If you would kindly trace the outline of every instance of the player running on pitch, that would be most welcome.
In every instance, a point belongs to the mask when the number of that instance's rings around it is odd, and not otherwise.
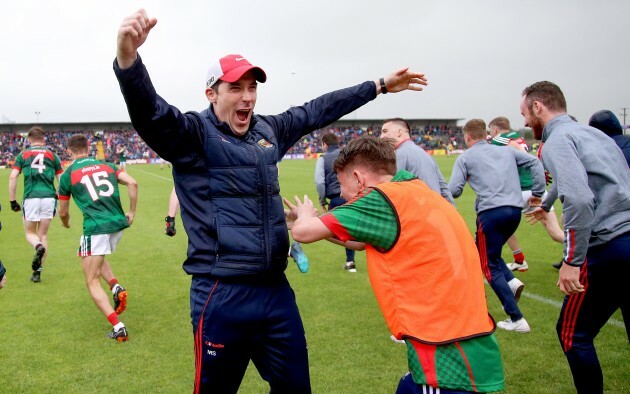
[[[61,176],[59,189],[60,217],[64,227],[70,228],[69,201],[71,194],[84,216],[83,229],[78,255],[82,257],[82,266],[86,280],[86,284],[95,303],[112,325],[113,329],[107,336],[120,342],[128,340],[128,335],[125,325],[118,320],[118,315],[126,309],[127,294],[126,289],[119,284],[114,275],[109,263],[105,260],[105,256],[114,252],[122,236],[123,230],[132,224],[136,208],[138,187],[136,181],[128,174],[118,169],[112,164],[100,161],[88,156],[88,139],[83,135],[73,135],[68,142],[68,147],[74,160]],[[130,205],[129,212],[125,214],[121,206],[118,183],[128,186]],[[113,309],[100,282],[101,277],[109,284],[115,304]]]
[[[9,193],[11,209],[15,212],[21,211],[20,205],[16,200],[17,179],[21,171],[24,175],[23,214],[24,227],[27,242],[32,245],[35,251],[31,266],[33,273],[30,280],[36,283],[41,282],[41,274],[48,246],[47,239],[48,229],[56,211],[56,196],[54,184],[55,176],[59,181],[59,176],[63,172],[59,158],[54,152],[45,146],[44,131],[41,127],[34,127],[29,130],[27,139],[30,146],[18,155],[13,166],[9,179]]]

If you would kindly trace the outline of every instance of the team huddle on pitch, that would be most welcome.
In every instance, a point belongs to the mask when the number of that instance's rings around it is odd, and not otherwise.
[[[505,117],[496,117],[488,125],[481,119],[468,120],[463,129],[467,150],[457,158],[448,183],[432,157],[410,139],[411,126],[401,117],[385,120],[379,137],[358,137],[342,148],[333,133],[321,137],[325,152],[317,162],[315,176],[321,214],[308,197],[281,198],[277,164],[301,137],[330,124],[382,95],[421,90],[428,84],[425,75],[405,67],[380,78],[333,91],[277,115],[254,114],[258,85],[268,80],[265,71],[238,54],[225,55],[210,66],[203,89],[210,106],[200,112],[182,112],[158,95],[138,51],[158,21],[141,10],[125,18],[119,28],[114,70],[135,131],[162,158],[172,164],[175,185],[171,200],[178,204],[189,245],[183,270],[191,276],[190,301],[195,357],[194,392],[237,393],[250,360],[274,393],[311,393],[305,331],[293,291],[285,274],[288,254],[294,256],[302,273],[309,268],[299,245],[290,247],[290,237],[301,244],[326,240],[346,248],[346,271],[355,272],[354,251],[365,251],[369,278],[381,311],[394,340],[406,343],[409,372],[399,381],[396,393],[444,393],[497,392],[506,387],[496,328],[522,335],[533,330],[517,305],[525,285],[512,271],[526,271],[529,266],[514,234],[524,214],[530,222],[540,221],[553,239],[564,244],[558,274],[558,287],[565,295],[556,330],[579,393],[603,393],[603,376],[593,341],[602,326],[620,308],[627,311],[629,297],[622,282],[630,273],[630,143],[614,114],[609,111],[595,112],[588,125],[578,123],[567,114],[565,98],[559,86],[547,81],[533,83],[521,92],[520,113],[541,144],[536,158]],[[114,252],[123,232],[134,220],[138,191],[137,181],[119,168],[88,156],[88,139],[80,134],[67,142],[74,161],[63,171],[57,156],[44,146],[43,130],[35,127],[28,132],[29,147],[18,156],[9,181],[11,209],[24,211],[26,238],[34,249],[32,282],[40,281],[47,248],[46,233],[52,219],[57,195],[62,226],[70,227],[69,202],[71,196],[84,215],[79,254],[91,297],[113,327],[108,336],[123,343],[130,335],[118,316],[126,309],[127,290],[119,284],[105,256]],[[467,182],[475,193],[476,233],[473,237],[455,205]],[[488,312],[483,280],[491,286],[507,317],[497,323]],[[16,202],[15,189],[21,171],[25,180],[23,207]],[[118,184],[127,186],[130,204],[126,214],[120,201]],[[514,253],[514,262],[505,263],[500,253],[506,242]],[[175,235],[174,211],[169,208],[167,235]],[[114,306],[101,285],[101,277],[110,285]],[[562,204],[561,224],[552,207],[558,199]]]

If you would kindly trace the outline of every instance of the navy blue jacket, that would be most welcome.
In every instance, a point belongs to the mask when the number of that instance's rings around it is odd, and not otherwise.
[[[629,167],[630,167],[630,137],[626,135],[622,135],[620,134],[618,135],[611,135],[610,137],[614,140],[621,150],[627,162]]]
[[[184,270],[190,274],[226,277],[281,274],[286,267],[289,241],[280,192],[276,164],[299,139],[317,129],[328,125],[372,100],[376,97],[376,87],[373,81],[329,93],[278,115],[270,116],[254,115],[247,133],[241,137],[235,136],[227,124],[218,121],[211,106],[200,113],[194,112],[183,113],[156,94],[146,69],[139,56],[133,66],[122,71],[114,60],[114,69],[134,127],[146,143],[159,155],[173,164],[173,173],[177,195],[180,201],[182,219],[189,241]]]
[[[328,147],[327,151],[322,156],[324,160],[325,180],[325,188],[326,198],[331,199],[340,196],[341,188],[336,174],[333,169],[334,162],[340,154],[340,150],[338,145]]]

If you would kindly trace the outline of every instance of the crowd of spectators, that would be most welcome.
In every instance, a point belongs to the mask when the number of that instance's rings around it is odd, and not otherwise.
[[[14,160],[14,159],[20,152],[23,148],[25,140],[25,137],[17,133],[0,133],[0,165],[5,165],[9,162]]]
[[[413,127],[410,134],[415,143],[426,150],[443,149],[448,150],[461,149],[465,148],[462,127],[448,126],[444,125],[438,126],[429,125],[422,127]],[[363,135],[380,136],[380,126],[373,126],[365,128],[352,127],[342,128],[332,126],[324,129],[317,130],[311,134],[304,137],[289,150],[288,154],[306,154],[321,153],[322,149],[320,141],[321,137],[324,133],[335,133],[338,137],[342,147],[350,141]]]
[[[75,134],[83,134],[87,136],[90,142],[90,155],[94,156],[98,156],[98,142],[103,142],[103,151],[106,161],[118,163],[118,158],[117,151],[119,146],[125,147],[125,157],[127,160],[144,159],[148,160],[158,158],[157,154],[150,148],[146,144],[134,130],[107,130],[105,131],[78,131],[46,132],[45,137],[46,145],[52,149],[62,160],[71,160],[71,157],[67,151],[67,142],[68,138]],[[14,160],[17,155],[26,147],[26,133],[0,133],[0,165],[6,165]]]
[[[97,142],[102,141],[106,161],[117,163],[118,159],[117,151],[119,146],[125,146],[125,156],[127,160],[142,159],[154,159],[158,158],[157,154],[149,148],[134,130],[107,130],[103,131],[79,131],[47,132],[45,136],[47,145],[63,160],[72,160],[66,149],[67,139],[74,134],[81,133],[86,135],[90,141],[91,150],[90,155],[97,156]],[[465,147],[461,127],[438,126],[412,127],[411,137],[417,145],[426,150],[441,149],[451,150]],[[318,130],[304,137],[289,150],[288,154],[313,154],[322,152],[320,138],[325,133],[335,133],[339,138],[341,146],[353,139],[365,135],[380,136],[380,125],[365,128],[353,127],[342,128],[333,126]],[[25,148],[26,136],[19,133],[0,133],[0,165],[8,165]]]

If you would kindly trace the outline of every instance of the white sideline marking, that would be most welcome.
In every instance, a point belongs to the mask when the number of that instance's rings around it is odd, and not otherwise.
[[[563,303],[552,299],[535,294],[524,291],[521,295],[534,300],[557,307],[559,309],[561,308]],[[606,325],[607,324],[620,328],[625,328],[624,322],[612,318],[607,321]]]
[[[160,175],[157,175],[147,171],[142,170],[135,168],[132,170],[137,171],[154,176],[155,177],[163,179],[168,181],[172,181],[174,179],[170,178],[164,177]]]

